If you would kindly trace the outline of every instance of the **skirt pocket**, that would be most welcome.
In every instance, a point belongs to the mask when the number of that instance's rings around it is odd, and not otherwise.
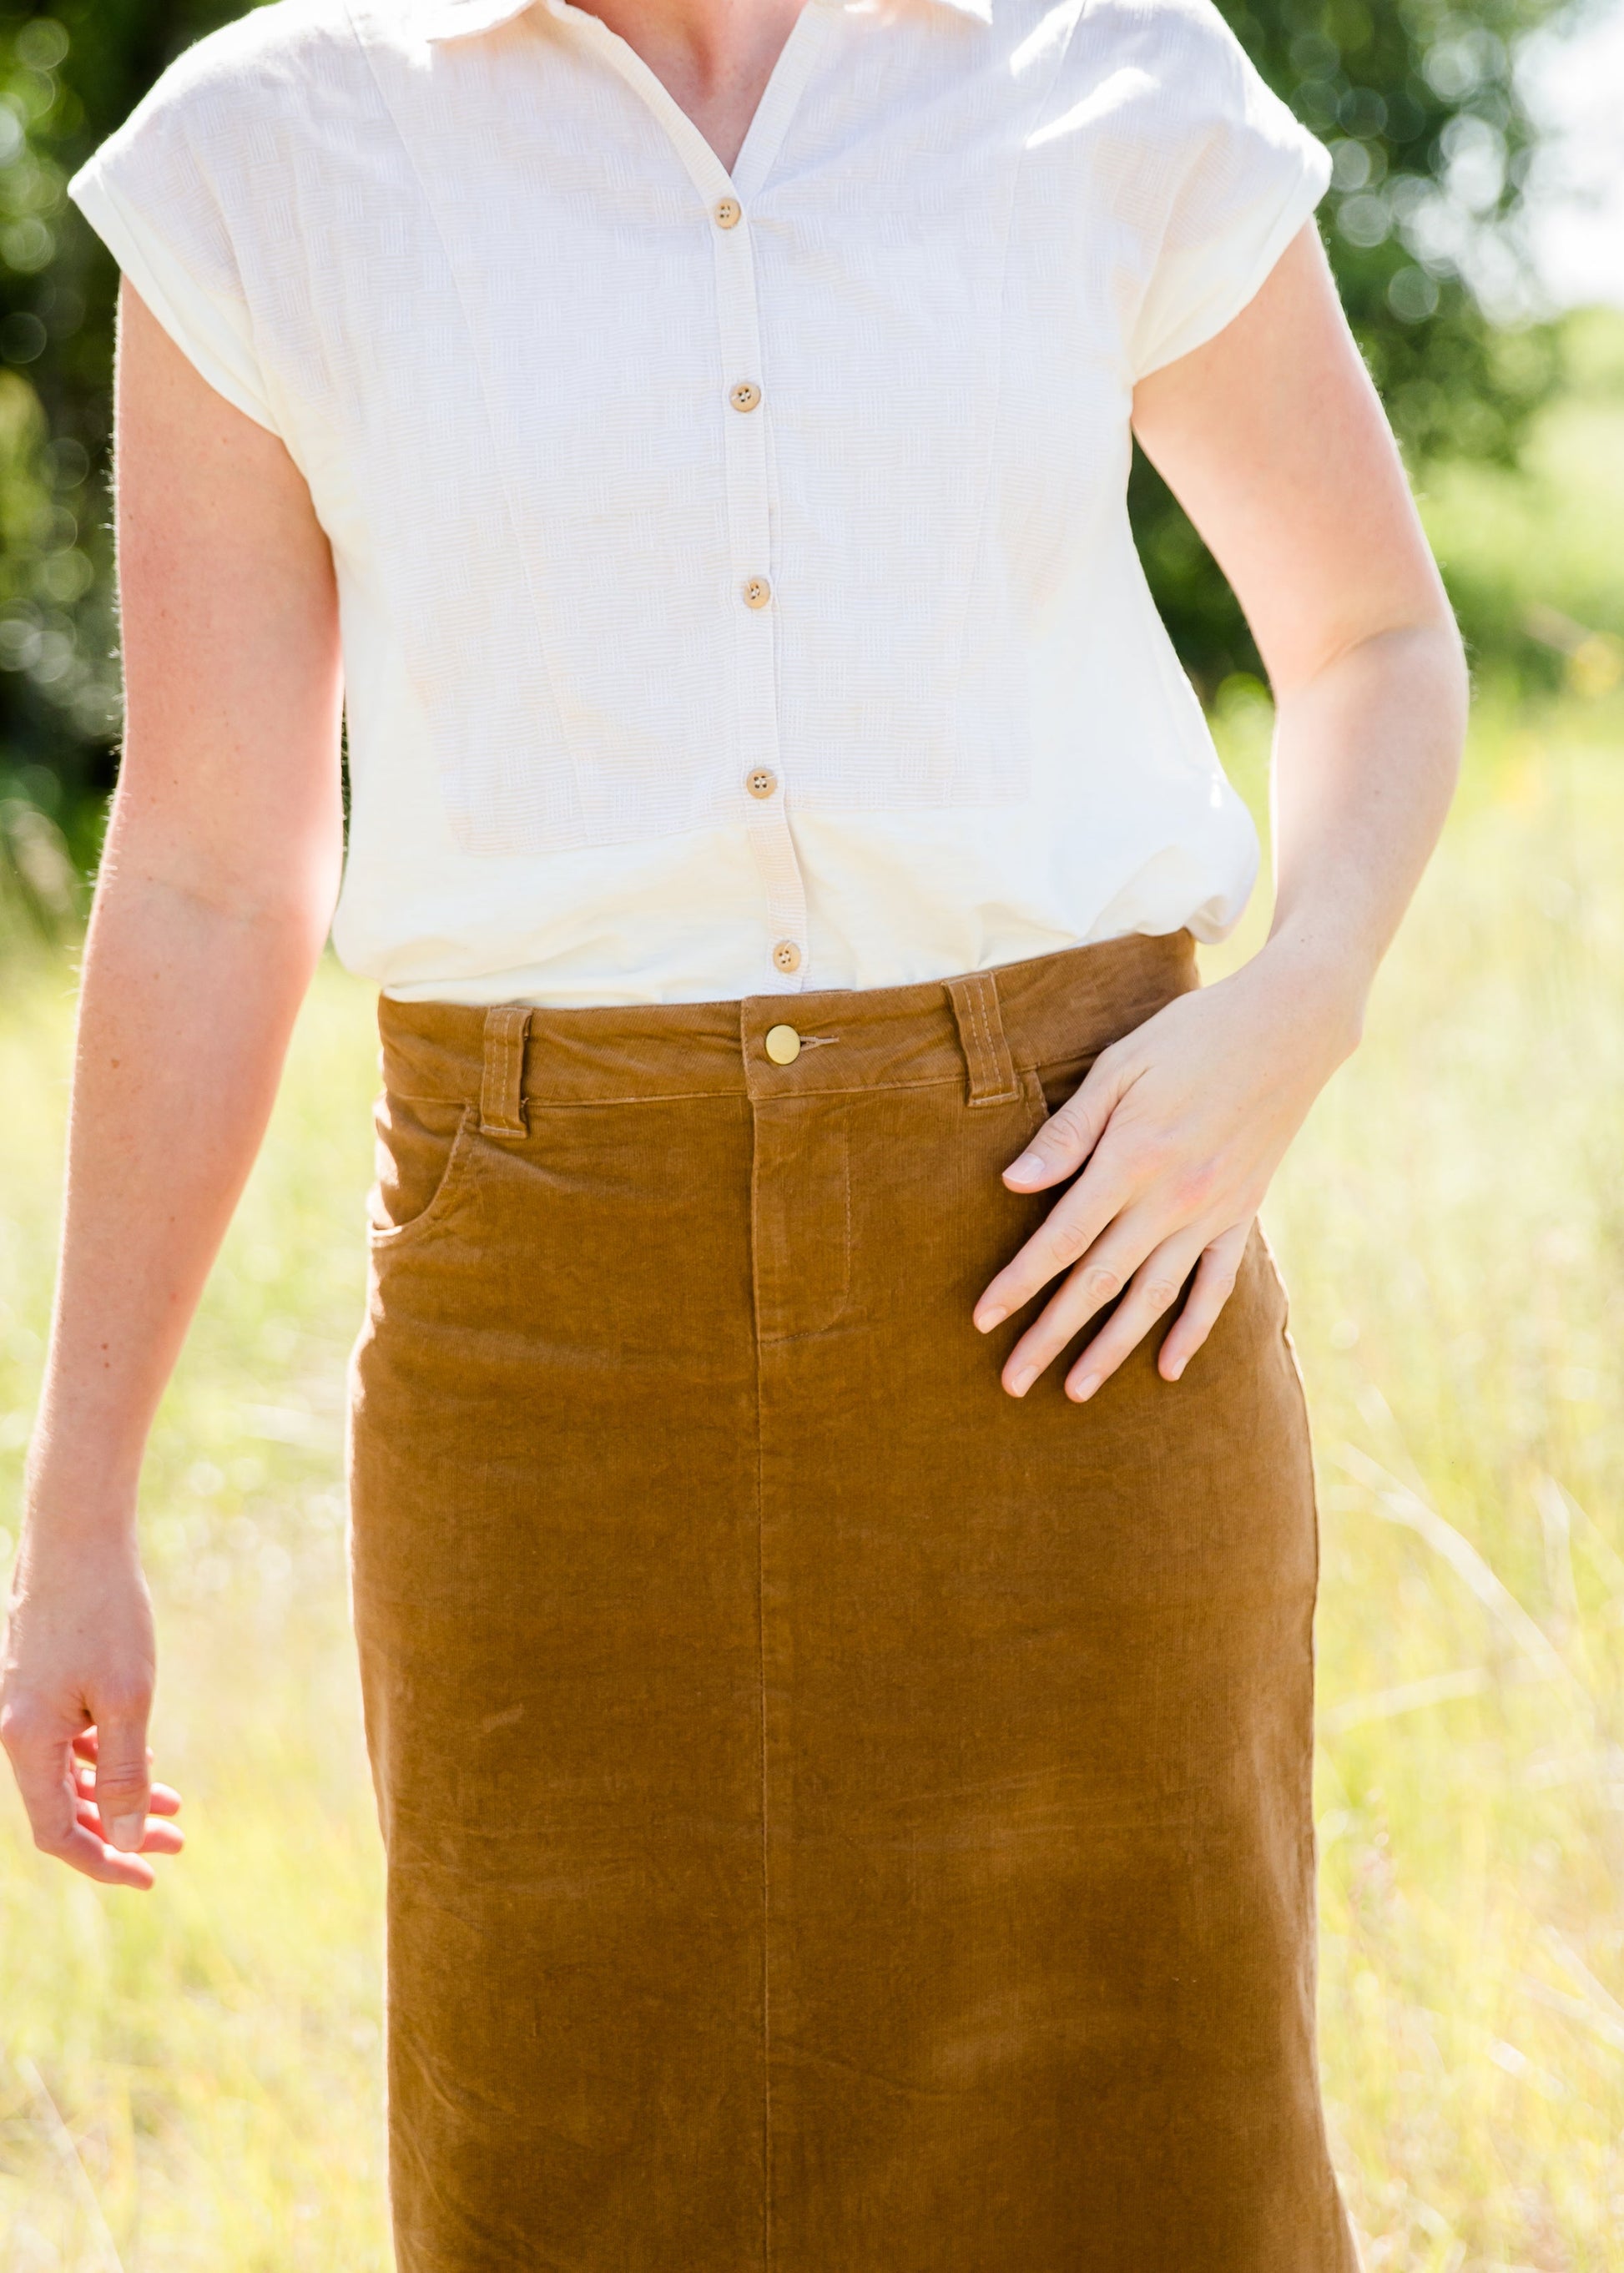
[[[375,1107],[376,1178],[368,1200],[368,1238],[373,1250],[395,1250],[421,1238],[450,1214],[470,1185],[477,1142],[477,1109],[473,1105],[398,1098],[385,1094]]]

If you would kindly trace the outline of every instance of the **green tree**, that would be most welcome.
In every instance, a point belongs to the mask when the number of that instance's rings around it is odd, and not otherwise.
[[[110,261],[64,197],[70,174],[131,109],[169,60],[195,38],[244,11],[230,0],[60,0],[49,9],[0,0],[0,761],[71,825],[109,783],[121,713],[106,483],[115,274]]]
[[[1252,0],[1250,6],[1228,0],[1224,12],[1265,78],[1333,152],[1335,175],[1319,217],[1345,308],[1412,468],[1461,456],[1509,461],[1527,421],[1556,378],[1555,344],[1545,326],[1495,322],[1517,308],[1519,278],[1512,224],[1531,152],[1531,128],[1512,75],[1515,40],[1553,11],[1545,0],[1475,0],[1470,15],[1441,0]],[[1259,668],[1243,617],[1204,547],[1151,468],[1137,461],[1130,498],[1152,587],[1187,668],[1207,694],[1230,671]]]
[[[111,263],[64,198],[66,179],[181,48],[243,10],[239,0],[56,0],[49,9],[0,0],[0,756],[49,792],[58,783],[68,805],[110,781],[119,711],[105,487],[114,278]],[[1470,14],[1427,0],[1226,0],[1229,19],[1265,76],[1334,150],[1336,178],[1321,215],[1339,281],[1362,347],[1413,462],[1462,454],[1508,459],[1527,416],[1550,386],[1553,359],[1542,330],[1498,331],[1466,280],[1507,290],[1509,234],[1530,138],[1510,67],[1516,36],[1549,11],[1549,0],[1476,0]],[[1257,663],[1243,619],[1209,558],[1156,477],[1141,462],[1133,476],[1132,507],[1154,589],[1186,664],[1204,689]]]

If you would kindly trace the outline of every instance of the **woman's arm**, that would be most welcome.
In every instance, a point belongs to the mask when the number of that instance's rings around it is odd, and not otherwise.
[[[212,390],[125,285],[117,383],[117,511],[127,721],[123,761],[86,949],[72,1093],[64,1234],[44,1392],[33,1444],[0,1694],[0,1729],[40,1847],[99,1880],[145,1887],[154,1874],[139,1851],[174,1851],[179,1834],[151,1823],[146,1733],[154,1673],[151,1617],[134,1535],[137,1482],[148,1427],[264,1131],[292,1024],[325,939],[342,859],[339,643],[333,565],[305,484],[281,443]]]
[[[1283,1152],[1327,1076],[1357,1045],[1367,990],[1440,829],[1458,769],[1468,692],[1460,641],[1384,416],[1344,321],[1317,233],[1305,227],[1253,301],[1211,342],[1145,379],[1134,395],[1135,431],[1222,566],[1244,609],[1268,671],[1278,711],[1274,770],[1276,902],[1269,941],[1240,971],[1205,991],[1178,999],[1103,1054],[1005,1176],[1017,1190],[1043,1190],[1088,1164],[1040,1229],[981,1296],[974,1322],[988,1332],[1064,1272],[1064,1282],[1010,1354],[1003,1380],[1018,1397],[1107,1303],[1124,1298],[1069,1370],[1068,1393],[1088,1397],[1195,1280],[1158,1356],[1162,1377],[1175,1381],[1208,1334],[1232,1287],[1252,1219]]]

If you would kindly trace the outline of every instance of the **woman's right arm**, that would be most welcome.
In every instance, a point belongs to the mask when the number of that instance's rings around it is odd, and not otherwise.
[[[153,1883],[146,1852],[174,1851],[179,1834],[149,1815],[147,1729],[154,1673],[151,1615],[135,1538],[137,1480],[150,1422],[266,1128],[295,1016],[323,948],[342,861],[339,638],[333,564],[304,482],[281,442],[211,389],[125,284],[123,291],[117,396],[117,518],[127,717],[123,760],[85,957],[72,1094],[64,1241],[43,1394],[33,1443],[0,1690],[0,1729],[39,1846],[97,1880],[140,1887]]]

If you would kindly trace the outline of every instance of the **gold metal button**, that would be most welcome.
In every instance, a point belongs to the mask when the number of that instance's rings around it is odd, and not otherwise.
[[[798,1031],[789,1024],[778,1024],[770,1029],[765,1036],[764,1047],[769,1059],[777,1065],[785,1066],[793,1062],[801,1053],[801,1040]]]
[[[749,793],[757,799],[768,799],[776,793],[778,784],[778,777],[774,770],[766,767],[758,767],[749,770],[745,778],[745,784]]]
[[[761,389],[752,382],[741,381],[731,389],[729,399],[732,405],[739,413],[749,412],[758,406],[762,399]]]
[[[772,960],[780,972],[792,973],[799,969],[802,959],[801,950],[793,940],[783,940],[777,943],[773,950]]]
[[[739,202],[732,198],[725,198],[718,201],[713,209],[713,214],[717,226],[724,229],[731,229],[737,225],[742,216],[742,208]]]
[[[771,597],[771,586],[765,577],[752,577],[742,587],[742,596],[746,604],[753,610],[758,611],[767,607]]]

